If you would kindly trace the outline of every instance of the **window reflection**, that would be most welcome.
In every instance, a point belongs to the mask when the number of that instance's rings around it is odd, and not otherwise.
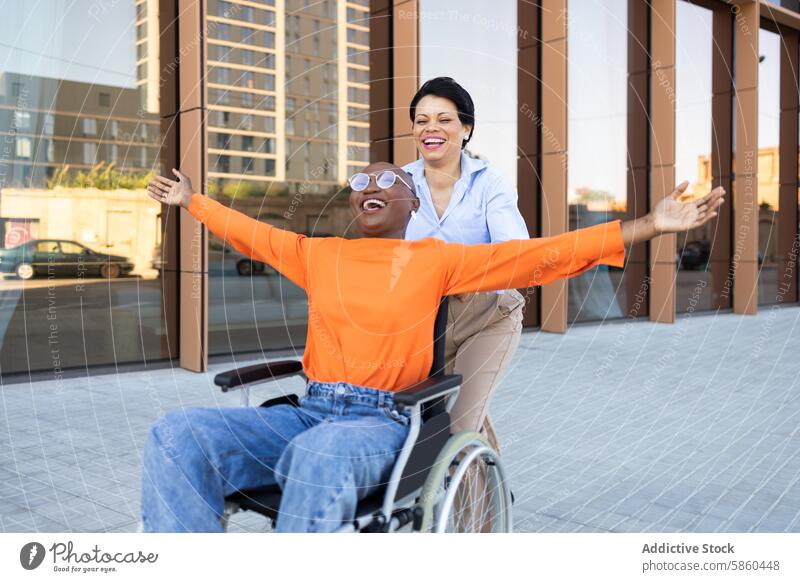
[[[569,226],[571,230],[627,217],[627,97],[628,85],[627,0],[614,0],[602,3],[592,0],[569,0],[568,5],[568,93],[568,184]],[[599,266],[569,280],[569,302],[568,317],[570,322],[622,317],[624,301],[623,270],[605,266]]]
[[[679,1],[676,6],[676,75],[675,106],[676,123],[675,176],[677,184],[688,179],[689,185],[680,201],[685,202],[707,194],[713,186],[712,134],[713,130],[712,97],[713,15],[711,10],[685,1]],[[677,235],[676,261],[677,265],[676,306],[677,313],[712,309],[715,305],[712,290],[712,268],[727,271],[727,266],[712,263],[711,254],[717,221],[712,221],[698,229]]]
[[[778,283],[778,271],[780,260],[778,249],[779,175],[780,99],[780,63],[781,37],[776,33],[763,29],[759,30],[759,49],[761,60],[759,68],[758,131],[758,220],[759,304],[773,304],[779,302]]]
[[[284,19],[270,2],[248,7],[238,3],[209,0],[208,61],[209,112],[208,193],[228,206],[276,226],[312,236],[352,236],[345,179],[369,162],[369,9],[367,4],[347,4],[348,18],[339,19],[335,1],[317,2],[286,1]],[[211,235],[209,245],[209,353],[215,354],[303,345],[305,338],[308,305],[305,292],[268,266],[244,256]],[[346,59],[339,60],[338,41],[344,38]],[[283,47],[274,45],[282,28],[285,40]],[[258,31],[247,25],[260,24]]]
[[[122,0],[111,10],[97,11],[97,6],[81,3],[12,3],[3,8],[4,29],[14,31],[0,48],[4,70],[0,74],[0,129],[6,154],[0,161],[0,366],[3,374],[27,371],[46,371],[58,378],[64,368],[159,359],[176,353],[168,344],[160,274],[160,208],[146,196],[144,186],[158,165],[160,124],[158,94],[158,2],[151,0]]]
[[[422,82],[438,76],[451,76],[469,91],[475,106],[475,132],[466,149],[469,154],[481,158],[498,167],[509,181],[516,186],[517,160],[516,133],[517,105],[517,23],[516,2],[488,3],[482,0],[466,0],[458,3],[458,10],[444,10],[441,0],[420,0],[420,77]]]

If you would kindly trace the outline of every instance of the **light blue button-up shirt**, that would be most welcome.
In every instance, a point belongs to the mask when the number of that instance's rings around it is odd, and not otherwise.
[[[433,236],[448,242],[475,244],[530,238],[526,225],[517,205],[517,191],[498,169],[481,160],[472,158],[461,152],[461,176],[454,186],[450,201],[441,219],[437,214],[424,173],[424,159],[419,159],[402,167],[413,178],[420,204],[416,218],[409,221],[405,236],[406,240],[417,240]]]

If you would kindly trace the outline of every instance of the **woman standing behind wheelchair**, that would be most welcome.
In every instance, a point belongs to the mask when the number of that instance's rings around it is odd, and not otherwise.
[[[469,93],[451,77],[438,77],[425,82],[411,101],[410,110],[414,143],[421,158],[403,167],[414,181],[421,207],[409,224],[405,238],[410,241],[433,237],[449,242],[469,244],[492,243],[516,239],[529,239],[529,233],[517,205],[517,192],[497,168],[465,154],[463,150],[471,138],[475,128],[474,105]],[[518,346],[521,334],[524,299],[516,289],[464,294],[449,299],[446,344],[446,373],[463,375],[463,384],[451,414],[453,433],[465,430],[483,432],[496,452],[501,450],[488,413],[490,400]],[[480,490],[480,483],[470,483],[474,477],[465,481],[466,489]],[[463,500],[465,507],[475,507],[475,500]]]

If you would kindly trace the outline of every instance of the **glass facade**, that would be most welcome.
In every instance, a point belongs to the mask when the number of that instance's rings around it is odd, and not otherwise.
[[[7,41],[0,44],[0,131],[4,143],[0,163],[0,375],[40,371],[57,376],[67,368],[147,362],[178,356],[177,334],[180,268],[165,264],[164,225],[175,216],[146,197],[144,187],[151,175],[164,172],[159,157],[170,136],[162,135],[162,116],[176,113],[160,103],[176,64],[162,67],[160,50],[165,37],[157,0],[118,0],[112,7],[99,3],[11,3],[0,26]],[[371,102],[370,43],[370,2],[349,0],[207,0],[205,82],[207,89],[206,192],[226,205],[277,226],[313,236],[352,235],[345,179],[368,163],[371,143],[383,122],[370,129],[370,109],[406,108],[388,89],[373,92],[387,103]],[[633,30],[652,29],[653,21],[630,0],[567,0],[566,143],[548,149],[566,152],[568,229],[639,215],[647,186],[654,164],[647,140],[637,138],[642,114],[632,96],[651,106],[654,69],[632,49]],[[517,103],[518,3],[469,0],[443,10],[440,0],[418,0],[419,81],[441,75],[453,76],[471,92],[476,106],[476,129],[466,152],[494,163],[513,184],[517,179],[517,124],[523,104],[540,114],[539,92],[527,104]],[[685,200],[704,194],[718,181],[733,179],[728,148],[736,152],[731,98],[718,63],[734,59],[720,37],[743,40],[731,9],[728,32],[713,1],[676,1],[675,44],[675,179],[691,181]],[[788,102],[786,42],[765,19],[759,34],[757,183],[758,304],[766,305],[797,300],[783,290],[782,281],[797,274],[786,258],[797,231],[797,209],[787,189],[797,185],[785,166],[797,150],[784,154],[784,177],[780,176],[781,150],[799,138],[786,113],[797,108]],[[209,236],[207,354],[218,355],[303,346],[308,311],[305,293],[269,267],[253,261]],[[718,296],[719,278],[729,284],[735,235],[731,216],[676,238],[676,312],[731,307]],[[568,281],[567,323],[625,317],[650,258],[644,250],[633,269],[598,268]],[[517,185],[530,211],[544,196],[539,183]],[[411,128],[390,122],[381,139],[404,134]],[[555,134],[542,124],[538,147]],[[548,71],[538,70],[539,82],[548,84]],[[797,2],[773,2],[797,11]],[[733,206],[733,187],[725,203]]]
[[[687,180],[690,184],[680,201],[689,201],[707,194],[712,187],[712,166],[720,160],[712,160],[712,135],[714,128],[712,109],[713,25],[713,12],[707,8],[680,0],[676,6],[676,77],[675,100],[676,142],[675,153],[675,183]],[[712,292],[712,268],[721,267],[710,262],[717,221],[712,221],[698,229],[677,235],[676,261],[678,270],[676,284],[676,309],[678,313],[711,309],[713,305]]]
[[[628,210],[627,171],[628,164],[627,131],[628,69],[628,0],[614,0],[602,3],[591,0],[568,0],[568,169],[567,194],[570,230],[626,218]],[[623,317],[625,312],[624,270],[601,265],[569,280],[568,303],[568,322],[599,320]]]
[[[146,196],[144,188],[150,174],[160,171],[158,0],[121,0],[110,10],[98,3],[13,3],[5,7],[1,27],[5,41],[0,48],[0,131],[4,144],[0,167],[0,365],[1,374],[41,371],[58,378],[65,369],[160,359],[176,355],[174,341],[166,332],[163,286],[170,283],[161,278],[161,209]]]
[[[252,6],[252,2],[209,0],[207,81],[209,97],[208,193],[228,206],[279,227],[314,236],[350,236],[350,217],[345,186],[347,177],[369,162],[369,9],[365,3],[330,0],[313,3],[289,0]],[[268,266],[248,259],[210,234],[209,247],[209,354],[222,354],[302,345],[306,337],[307,303],[305,292]]]
[[[778,283],[778,273],[783,264],[778,249],[780,162],[780,89],[781,83],[780,64],[782,45],[780,35],[762,28],[759,32],[759,47],[760,59],[759,72],[758,127],[758,253],[759,267],[758,304],[774,304],[779,302]]]
[[[460,2],[457,10],[442,10],[442,3],[437,0],[420,0],[420,83],[438,76],[449,76],[462,84],[472,97],[475,107],[475,130],[466,150],[468,154],[483,159],[496,166],[512,184],[516,184],[517,160],[516,127],[517,109],[517,76],[516,57],[517,51],[516,2],[505,2],[490,4],[476,0]],[[533,195],[533,192],[521,192],[520,196]],[[408,104],[397,104],[404,108]]]

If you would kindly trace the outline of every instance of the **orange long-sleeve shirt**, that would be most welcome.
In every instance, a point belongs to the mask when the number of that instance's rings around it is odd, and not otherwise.
[[[277,228],[230,209],[202,194],[193,194],[188,211],[215,234],[246,255],[272,266],[307,292],[309,305],[308,332],[303,364],[307,378],[323,382],[343,382],[395,392],[427,377],[432,363],[432,342],[434,322],[441,297],[460,293],[536,286],[579,274],[601,263],[619,267],[623,265],[624,247],[619,220],[551,237],[473,245],[447,243],[435,238],[412,241],[372,238],[350,240],[337,237],[311,238]]]

